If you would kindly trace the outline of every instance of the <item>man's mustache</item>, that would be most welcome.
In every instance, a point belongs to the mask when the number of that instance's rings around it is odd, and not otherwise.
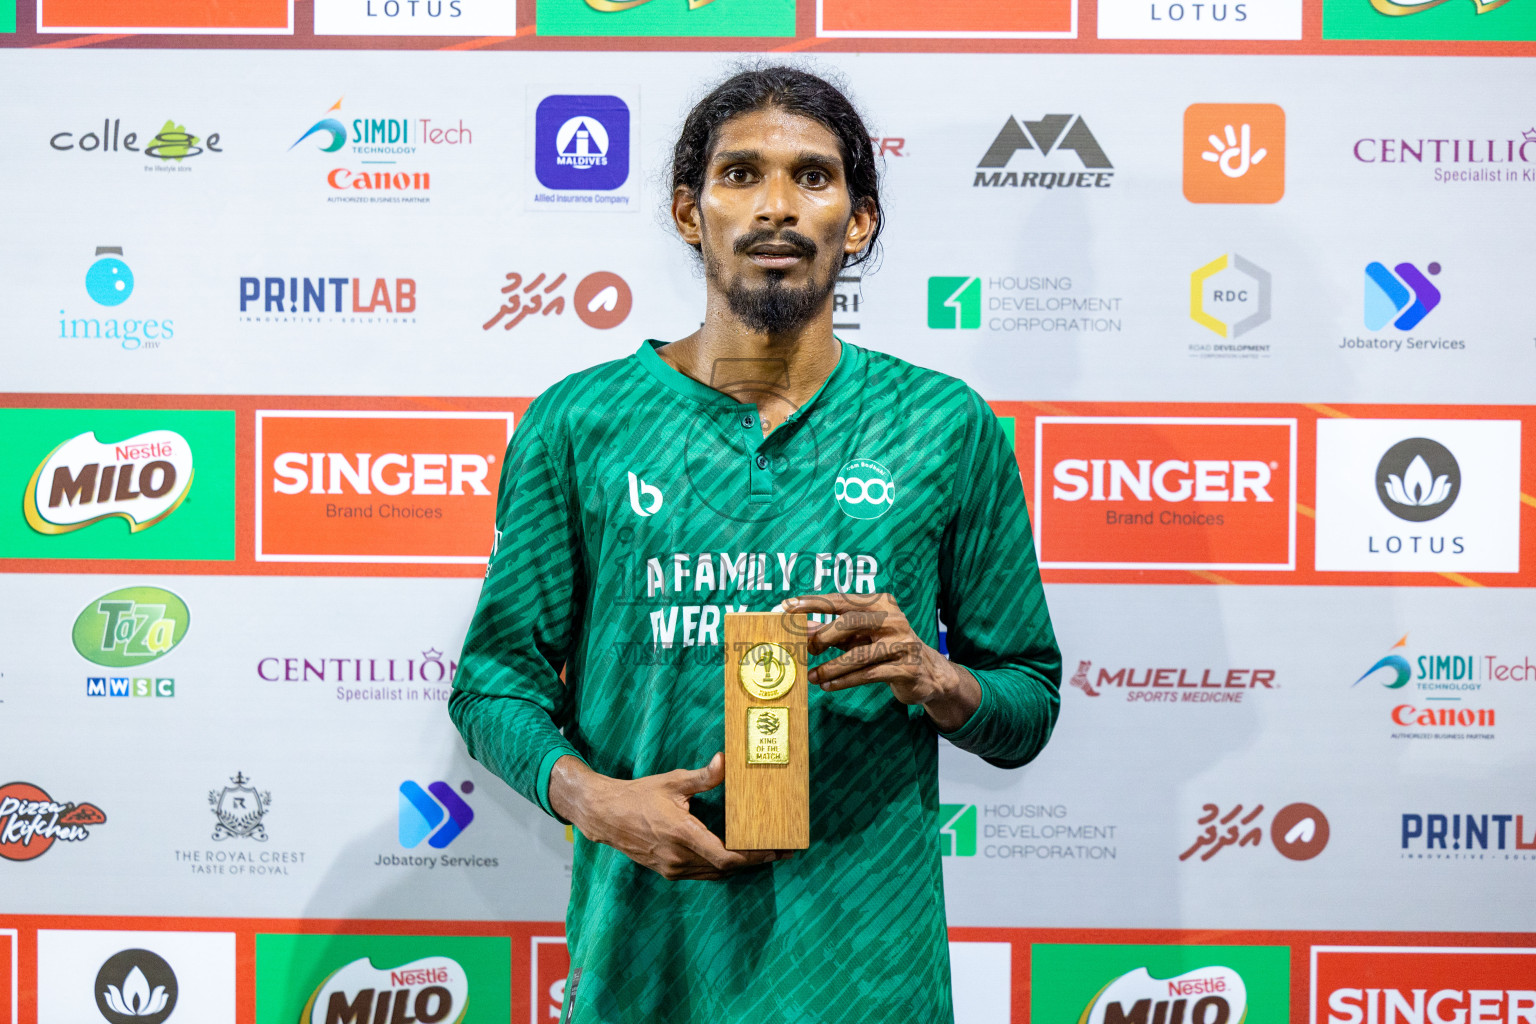
[[[776,231],[769,229],[761,229],[738,238],[732,248],[737,255],[747,255],[750,248],[765,242],[779,243],[791,247],[795,256],[807,259],[813,258],[819,250],[817,244],[808,237],[791,229]]]

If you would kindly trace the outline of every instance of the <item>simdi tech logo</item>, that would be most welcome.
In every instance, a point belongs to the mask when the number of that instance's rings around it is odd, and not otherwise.
[[[1036,418],[1034,502],[1036,542],[1042,567],[1085,569],[1294,569],[1296,544],[1294,482],[1297,424],[1295,419],[1147,417],[1042,417]]]
[[[1513,3],[1508,0],[1323,0],[1323,39],[1457,40],[1489,40],[1522,41],[1536,40],[1536,12],[1528,3]]]
[[[135,275],[125,259],[122,246],[98,246],[84,276],[84,292],[99,309],[88,309],[82,315],[59,309],[59,336],[60,341],[91,340],[110,340],[123,351],[155,351],[176,335],[173,320],[159,311],[147,313],[142,303],[122,311],[128,316],[102,315],[104,310],[113,310],[130,302],[135,290]]]
[[[258,934],[256,938],[256,1024],[363,1024],[367,1022],[413,1021],[422,1024],[503,1024],[511,1017],[510,996],[511,939],[499,937],[357,935],[345,936]]]
[[[487,559],[485,539],[492,531],[500,464],[512,431],[512,413],[462,412],[260,411],[256,413],[257,496],[255,525],[257,561],[479,564]]]
[[[290,152],[297,148],[330,155],[346,150],[351,158],[329,157],[330,166],[325,175],[328,202],[369,203],[429,203],[431,198],[433,167],[423,167],[416,161],[423,156],[443,157],[474,142],[473,132],[460,117],[424,117],[411,112],[371,110],[359,117],[342,113],[344,97],[338,99],[287,148]]]
[[[537,35],[544,36],[786,37],[795,35],[795,0],[537,0]]]
[[[1290,949],[1283,946],[1111,945],[1037,944],[1030,951],[1032,977],[1053,979],[1049,985],[1033,985],[1030,994],[1030,1019],[1038,1021],[1076,1021],[1080,1024],[1289,1024]]]
[[[1083,117],[1078,114],[1048,114],[1035,121],[1021,121],[1010,115],[978,163],[972,183],[973,187],[1011,187],[1048,189],[1064,188],[1079,189],[1110,188],[1113,183],[1113,165]],[[1008,170],[1013,157],[1021,151],[1026,151],[1050,162],[1049,169],[1032,162]],[[1062,152],[1072,152],[1077,160],[1061,157]],[[1074,165],[1082,170],[1071,170]]]
[[[1285,110],[1273,104],[1200,103],[1189,106],[1185,111],[1183,142],[1183,193],[1190,202],[1201,203],[1269,204],[1278,202],[1285,192]]]
[[[1339,946],[1313,945],[1310,968],[1310,1024],[1411,1024],[1422,1021],[1475,1022],[1482,1024],[1529,1024],[1536,1016],[1536,947],[1475,947]]]
[[[0,493],[10,493],[11,513],[0,512],[0,558],[188,559],[233,560],[235,429],[233,412],[196,410],[0,409],[0,427],[14,442],[0,452]]]

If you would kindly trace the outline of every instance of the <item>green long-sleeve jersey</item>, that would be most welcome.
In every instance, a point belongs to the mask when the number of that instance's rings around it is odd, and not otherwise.
[[[566,1017],[576,1022],[925,1022],[952,1021],[938,824],[938,737],[1004,768],[1028,763],[1048,740],[1059,708],[1060,659],[1044,598],[1017,464],[1003,428],[980,395],[957,379],[842,341],[837,367],[810,400],[765,437],[755,408],[676,371],[646,341],[635,354],[567,377],[533,401],[510,442],[498,494],[496,543],[448,708],[472,755],[551,815],[547,784],[555,760],[572,753],[608,777],[629,778],[704,765],[724,745],[722,616],[729,611],[767,611],[788,595],[891,593],[923,641],[936,646],[942,617],[950,656],[979,680],[982,704],[958,731],[941,735],[921,708],[902,705],[884,684],[809,694],[811,848],[792,858],[717,881],[668,881],[609,847],[576,836],[567,929],[572,968],[566,990]],[[693,813],[720,835],[724,799],[718,788],[692,798]],[[783,387],[782,368],[765,370],[765,387]]]

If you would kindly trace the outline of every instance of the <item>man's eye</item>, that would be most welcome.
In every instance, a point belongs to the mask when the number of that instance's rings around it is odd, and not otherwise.
[[[824,172],[815,170],[805,172],[802,176],[802,182],[809,187],[819,187],[827,184],[827,177]]]
[[[737,167],[727,170],[725,176],[726,180],[734,184],[743,184],[750,180],[750,173],[746,168]]]

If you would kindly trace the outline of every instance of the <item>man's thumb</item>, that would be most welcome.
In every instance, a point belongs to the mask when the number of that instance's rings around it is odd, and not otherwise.
[[[681,791],[690,795],[709,790],[721,785],[724,780],[723,753],[717,752],[705,766],[688,773]]]

